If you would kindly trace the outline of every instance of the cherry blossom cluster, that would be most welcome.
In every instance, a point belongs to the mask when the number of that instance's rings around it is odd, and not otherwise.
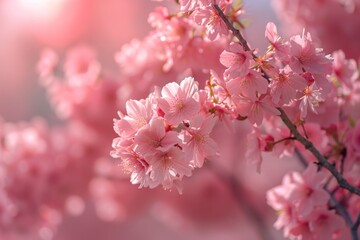
[[[131,174],[131,182],[140,186],[153,188],[160,185],[166,189],[179,188],[179,181],[184,176],[189,176],[193,167],[202,167],[205,160],[215,155],[213,140],[209,137],[216,120],[231,130],[233,121],[249,122],[252,130],[245,136],[248,147],[245,155],[248,161],[256,165],[260,172],[263,152],[273,152],[277,157],[296,156],[308,169],[303,173],[292,173],[285,176],[282,186],[270,190],[268,194],[268,202],[274,209],[282,212],[276,224],[277,228],[284,228],[284,236],[302,239],[346,239],[352,237],[357,240],[360,208],[350,204],[358,202],[359,188],[358,146],[359,126],[356,122],[360,116],[355,110],[359,107],[359,79],[358,66],[354,60],[347,60],[342,50],[327,56],[321,48],[317,47],[309,32],[303,31],[301,35],[293,36],[286,40],[278,35],[276,26],[272,23],[267,24],[265,34],[270,46],[264,55],[259,55],[256,49],[251,49],[242,35],[234,26],[237,22],[229,9],[237,9],[234,1],[179,1],[181,12],[186,12],[195,23],[206,27],[204,39],[215,41],[227,35],[230,41],[218,57],[219,62],[225,67],[223,71],[210,68],[210,75],[203,89],[199,89],[192,78],[186,78],[180,83],[169,83],[160,90],[156,90],[144,100],[129,100],[126,105],[126,114],[119,112],[120,119],[115,121],[114,128],[119,137],[114,139],[112,156],[121,158],[123,168]],[[338,185],[339,179],[346,182],[346,187]],[[318,163],[317,169],[312,163]],[[178,154],[171,153],[175,149]]]
[[[244,8],[241,0],[178,0],[179,12],[172,13],[165,7],[157,7],[147,19],[153,30],[142,40],[135,40],[123,46],[114,58],[121,70],[117,78],[111,78],[97,58],[96,52],[89,46],[81,45],[68,52],[63,59],[51,50],[44,50],[38,66],[42,85],[46,88],[51,103],[59,117],[66,121],[63,127],[50,127],[41,120],[16,124],[0,122],[0,234],[37,231],[43,239],[49,239],[64,212],[79,214],[84,207],[83,199],[92,196],[98,217],[110,221],[124,218],[129,213],[139,211],[147,206],[141,193],[133,191],[122,182],[124,175],[141,188],[161,188],[182,192],[182,180],[193,175],[193,171],[219,161],[221,150],[218,143],[236,132],[236,126],[240,125],[247,130],[236,135],[246,149],[243,157],[260,172],[266,171],[262,165],[264,156],[270,153],[277,158],[295,157],[305,170],[286,174],[281,185],[267,191],[267,202],[279,214],[274,228],[283,229],[285,237],[292,239],[358,239],[360,220],[360,111],[360,87],[359,64],[354,60],[346,59],[345,53],[339,50],[327,55],[317,44],[312,34],[305,30],[299,35],[284,38],[279,35],[275,24],[268,23],[265,30],[268,48],[263,54],[250,46],[242,35]],[[302,7],[315,8],[307,1],[296,1],[296,5],[283,1],[283,7],[296,6],[297,15],[305,14],[305,19],[327,18],[320,14],[309,17]],[[331,0],[331,6],[341,4],[349,15],[358,10],[357,0]],[[206,189],[208,178],[223,193],[228,193],[213,175],[197,183]],[[111,155],[123,171],[116,167],[108,159],[112,141]],[[192,216],[188,207],[177,206],[178,210]],[[208,200],[207,195],[200,191],[194,194],[202,197],[199,202]],[[223,212],[234,214],[230,206],[223,206]],[[112,130],[112,120],[118,110],[118,118],[114,120]],[[312,1],[319,5],[324,1]]]
[[[112,156],[116,158],[120,157],[122,160],[122,165],[123,169],[131,174],[131,183],[141,185],[138,187],[148,187],[153,188],[160,185],[165,189],[170,189],[176,187],[181,193],[181,188],[178,183],[185,176],[190,176],[194,167],[202,167],[205,159],[216,155],[216,144],[213,139],[209,136],[216,122],[216,118],[202,113],[197,83],[190,77],[184,79],[180,84],[174,83],[170,83],[166,85],[161,89],[161,93],[154,93],[144,100],[129,100],[126,104],[126,114],[119,112],[120,120],[115,120],[114,128],[119,137],[114,139]]]
[[[267,198],[270,206],[279,212],[279,217],[274,225],[276,229],[284,228],[284,233],[285,237],[305,239],[350,239],[349,233],[346,229],[344,219],[328,206],[330,199],[329,195],[324,188],[327,174],[323,171],[317,172],[316,166],[309,166],[304,173],[293,172],[286,175],[283,180],[283,184],[268,191]]]

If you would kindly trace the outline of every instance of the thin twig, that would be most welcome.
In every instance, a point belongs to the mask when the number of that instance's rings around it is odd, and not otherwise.
[[[292,137],[287,137],[282,139],[281,139],[274,142],[273,141],[273,145],[275,145],[285,141],[292,140],[296,140],[296,138]]]

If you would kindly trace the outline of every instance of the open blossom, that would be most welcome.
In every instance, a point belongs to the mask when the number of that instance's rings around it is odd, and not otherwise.
[[[207,37],[211,40],[215,40],[219,35],[227,35],[229,31],[226,25],[212,5],[213,1],[209,0],[200,0],[203,5],[202,7],[195,9],[194,14],[193,12],[194,21],[198,24],[202,26],[205,26],[206,28]],[[219,6],[225,13],[227,6],[228,8],[228,1],[224,0],[215,0],[214,2],[219,5]]]
[[[276,57],[277,57],[282,60],[287,61],[287,59],[289,55],[289,44],[286,42],[278,35],[276,26],[274,23],[270,22],[266,24],[266,27],[265,36],[270,43],[271,48],[268,50],[273,51],[275,51]]]
[[[287,237],[289,236],[291,228],[296,222],[296,211],[293,206],[292,202],[290,199],[290,195],[292,191],[291,180],[292,182],[291,176],[287,174],[284,177],[282,181],[282,185],[274,187],[268,191],[266,195],[267,203],[275,210],[279,213],[276,221],[273,226],[277,229],[284,228],[284,236]]]
[[[326,174],[322,171],[318,172],[315,165],[310,165],[305,172],[301,175],[297,173],[293,173],[292,178],[292,186],[294,187],[289,198],[293,201],[297,208],[298,212],[300,218],[304,218],[308,215],[317,207],[327,206],[326,205],[329,199],[329,196],[323,188],[325,181]]]
[[[256,126],[260,126],[262,122],[265,115],[265,114],[276,115],[280,115],[280,112],[279,112],[271,101],[269,95],[262,95],[259,97],[251,97],[253,98],[244,97],[240,96],[234,97],[237,104],[237,109],[238,113],[242,116],[246,116],[249,120],[252,123],[258,125]]]
[[[325,55],[320,48],[316,48],[310,34],[304,30],[302,35],[296,35],[290,39],[290,52],[291,58],[289,64],[292,69],[297,72],[307,71],[315,74],[319,73],[320,74],[326,74],[331,72],[331,62],[328,56]]]
[[[227,79],[240,78],[244,76],[249,72],[250,62],[252,59],[252,54],[249,52],[244,50],[242,46],[238,43],[231,42],[229,46],[228,50],[223,51],[220,56],[220,62],[227,68],[224,73],[224,75]]]
[[[195,96],[198,90],[197,84],[192,77],[188,77],[183,80],[180,84],[174,83],[169,83],[162,88],[161,94],[162,98],[158,100],[158,104],[161,110],[164,112],[165,116],[164,116],[168,123],[172,125],[176,125],[180,123],[185,120],[188,120],[192,118],[199,112],[200,108],[199,103],[195,100]]]
[[[227,82],[226,86],[229,91],[232,95],[241,95],[252,98],[259,94],[265,94],[267,91],[268,87],[268,83],[266,79],[264,78],[260,72],[253,70],[250,69],[248,73],[245,76],[232,79]]]
[[[301,112],[300,114],[300,118],[304,120],[307,115],[308,109],[309,108],[313,111],[311,112],[317,113],[316,107],[318,107],[319,103],[325,100],[324,99],[322,96],[321,90],[320,90],[316,88],[316,84],[313,84],[309,86],[304,90],[304,95],[298,100],[300,100],[300,104],[299,107]]]
[[[145,127],[138,131],[136,135],[134,140],[137,145],[135,151],[144,156],[153,154],[157,150],[163,151],[167,151],[175,145],[180,144],[180,140],[178,137],[178,133],[174,131],[166,131],[165,126],[166,128],[166,124],[163,118],[157,117],[151,119],[150,123]]]
[[[117,150],[119,151],[113,151],[112,154],[113,157],[120,157],[122,161],[121,162],[120,166],[121,166],[125,173],[129,173],[130,175],[130,182],[133,184],[139,184],[139,188],[145,187],[149,187],[152,188],[156,185],[151,181],[149,174],[148,176],[147,172],[149,168],[149,163],[141,156],[131,149],[125,148],[116,148],[119,147],[114,144],[113,143],[113,147],[118,149]]]
[[[270,94],[274,103],[279,103],[280,105],[284,104],[288,104],[290,101],[295,99],[297,92],[302,92],[306,88],[307,84],[306,80],[302,77],[293,72],[287,64],[277,75],[276,73],[271,77],[271,81],[269,85],[270,90]]]
[[[151,103],[149,99],[140,101],[134,100],[129,100],[126,104],[126,109],[127,115],[122,114],[124,113],[119,112],[120,120],[114,120],[114,128],[115,132],[121,136],[126,135],[128,136],[133,134],[139,129],[145,125],[149,122],[153,115],[153,111]]]
[[[212,131],[214,126],[217,121],[217,119],[211,116],[206,118],[198,114],[193,120],[189,122],[189,126],[184,133],[184,140],[186,144],[186,151],[189,153],[188,156],[194,163],[195,167],[202,167],[204,163],[205,158],[212,156],[216,156],[218,153],[218,148],[216,142],[209,136]]]
[[[155,186],[160,184],[166,189],[170,189],[176,186],[176,181],[181,180],[185,176],[191,176],[193,167],[189,164],[189,160],[185,158],[185,154],[178,148],[176,147],[164,152],[162,151],[156,151],[151,159],[150,164],[149,171],[151,180],[154,182]]]

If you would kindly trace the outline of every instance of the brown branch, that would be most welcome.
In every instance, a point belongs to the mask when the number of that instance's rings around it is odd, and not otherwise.
[[[216,11],[220,18],[221,18],[228,28],[232,33],[239,41],[240,45],[242,46],[245,51],[250,51],[254,60],[258,59],[258,58],[251,50],[245,38],[244,38],[239,30],[235,28],[221,9],[217,4],[214,4],[213,7]],[[270,78],[260,65],[260,67],[261,71],[265,79],[269,82],[270,82]]]
[[[291,121],[282,108],[277,108],[280,112],[281,113],[280,117],[285,124],[290,130],[291,132],[297,140],[298,141],[309,151],[315,156],[318,161],[317,164],[325,168],[334,176],[338,183],[340,187],[346,189],[352,193],[353,193],[360,196],[360,189],[350,184],[335,167],[335,166],[328,162],[327,160],[319,151],[313,144],[313,143],[300,134],[296,127]]]
[[[310,141],[300,134],[295,125],[291,121],[283,109],[279,107],[280,108],[276,108],[281,112],[280,117],[285,124],[290,130],[293,135],[296,139],[298,141],[308,150],[315,156],[318,161],[319,166],[326,168],[336,179],[340,187],[341,187],[359,196],[360,196],[360,189],[350,184],[333,165],[328,162],[325,158]],[[247,42],[239,30],[235,28],[217,4],[214,4],[213,7],[215,9],[219,16],[224,22],[228,28],[239,41],[244,50],[249,51],[251,50]],[[269,82],[270,80],[263,70],[261,71],[264,73],[264,77]],[[254,59],[258,59],[256,55],[252,53]]]
[[[352,236],[358,236],[357,231],[358,233],[358,229],[360,225],[360,214],[359,214],[356,221],[351,228],[351,232]],[[359,238],[355,239],[358,240],[358,239]]]
[[[213,6],[220,18],[221,18],[228,28],[233,34],[240,42],[241,46],[247,51],[251,51],[251,50],[247,42],[238,29],[236,29],[233,25],[228,19],[227,17],[221,9],[217,4],[214,4]],[[251,55],[255,58],[257,58],[257,56],[255,54]]]

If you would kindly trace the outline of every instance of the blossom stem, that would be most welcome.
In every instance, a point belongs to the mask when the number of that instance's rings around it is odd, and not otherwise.
[[[296,140],[296,138],[292,137],[287,137],[282,139],[281,139],[277,141],[273,142],[273,145],[275,145],[285,141],[292,140]]]

